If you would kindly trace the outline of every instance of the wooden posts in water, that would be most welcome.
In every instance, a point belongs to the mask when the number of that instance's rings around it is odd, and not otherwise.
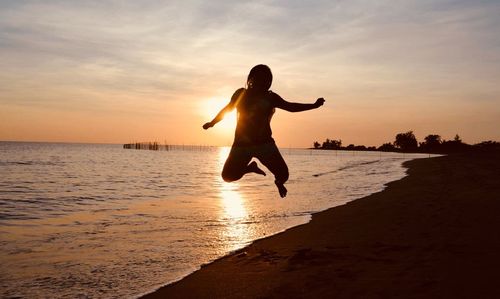
[[[165,143],[166,144],[161,144],[157,142],[136,142],[134,143],[123,144],[123,148],[126,149],[147,150],[162,151],[169,151],[173,150],[182,151],[211,151],[216,149],[217,147],[213,146],[201,145],[173,145]]]
[[[133,143],[125,144],[123,146],[124,149],[128,149],[147,150],[169,150],[169,145],[165,144],[166,145],[162,145],[157,142],[137,142]]]

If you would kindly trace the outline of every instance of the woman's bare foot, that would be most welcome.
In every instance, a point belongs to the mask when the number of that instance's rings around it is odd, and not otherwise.
[[[252,161],[247,167],[247,172],[251,172],[256,173],[261,175],[266,176],[266,173],[261,169],[260,169],[255,161]]]
[[[279,193],[281,197],[282,198],[286,197],[287,193],[287,190],[283,183],[276,181],[275,182],[275,183],[278,189]]]

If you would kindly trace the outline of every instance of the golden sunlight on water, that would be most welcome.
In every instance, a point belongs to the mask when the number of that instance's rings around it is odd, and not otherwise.
[[[227,250],[234,250],[238,248],[243,244],[245,244],[251,239],[251,233],[249,230],[249,226],[245,224],[248,213],[246,206],[246,200],[238,190],[238,182],[228,183],[222,182],[219,186],[221,208],[221,219],[225,223],[227,223],[227,227],[221,234],[221,239],[225,240],[227,245]],[[219,159],[220,169],[222,169],[224,163],[229,153],[230,149],[229,147],[221,147],[219,153]]]
[[[6,211],[0,221],[0,298],[52,298],[54,293],[59,298],[91,297],[102,298],[133,298],[157,286],[180,279],[200,266],[247,245],[252,241],[309,221],[309,213],[340,204],[382,189],[384,183],[404,176],[400,154],[386,154],[382,160],[380,154],[339,154],[322,151],[311,157],[310,151],[294,151],[286,157],[300,178],[293,183],[294,193],[284,201],[277,196],[271,179],[253,175],[233,183],[223,183],[220,172],[231,148],[221,148],[217,151],[182,151],[150,152],[124,151],[116,145],[23,144],[12,144],[3,161],[13,170],[0,175],[0,184],[13,187],[3,191],[2,209]],[[26,183],[13,184],[23,176]],[[65,157],[60,162],[52,157]]]
[[[226,218],[230,218],[236,220],[240,220],[248,215],[244,203],[244,199],[237,190],[237,186],[236,183],[232,183],[227,186],[223,186],[220,191],[222,206],[223,206]]]

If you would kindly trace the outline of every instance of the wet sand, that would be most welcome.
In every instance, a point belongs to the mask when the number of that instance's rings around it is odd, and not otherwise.
[[[277,235],[257,241],[245,248],[205,266],[178,282],[162,288],[143,298],[500,298],[500,153],[470,153],[406,162],[409,176],[392,183],[383,191],[338,207],[314,214],[310,223],[295,227]]]

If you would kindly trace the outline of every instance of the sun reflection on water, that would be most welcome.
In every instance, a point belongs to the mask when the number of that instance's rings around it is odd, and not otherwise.
[[[233,183],[226,186],[222,186],[220,191],[221,201],[227,219],[231,219],[237,221],[247,217],[247,211],[245,205],[245,200],[237,190],[238,186],[234,183]]]
[[[226,223],[226,229],[221,234],[221,239],[225,241],[225,245],[226,249],[233,250],[239,248],[248,243],[251,239],[251,233],[248,224],[248,216],[249,216],[246,204],[246,200],[243,195],[239,192],[239,186],[237,182],[227,183],[223,182],[219,185],[219,189],[221,208],[221,222]],[[219,152],[219,157],[220,169],[224,164],[225,160],[230,150],[228,147],[222,147]]]

